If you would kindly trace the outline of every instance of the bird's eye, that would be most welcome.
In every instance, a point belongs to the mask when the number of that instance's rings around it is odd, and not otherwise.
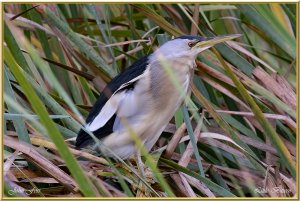
[[[193,47],[194,45],[194,43],[193,42],[189,42],[188,45],[189,47]]]

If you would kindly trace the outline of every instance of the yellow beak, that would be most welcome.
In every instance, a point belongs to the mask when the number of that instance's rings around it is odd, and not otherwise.
[[[208,37],[204,40],[198,42],[194,47],[195,48],[204,48],[211,47],[217,44],[227,41],[232,40],[241,36],[241,34],[233,34],[231,35],[227,35],[212,37]]]

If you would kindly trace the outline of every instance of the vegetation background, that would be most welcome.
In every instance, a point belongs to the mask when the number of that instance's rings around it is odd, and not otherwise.
[[[8,4],[4,5],[4,41],[3,45],[4,59],[4,161],[3,161],[5,196],[78,197],[84,196],[95,197],[119,196],[140,197],[174,196],[181,197],[197,196],[202,197],[270,197],[290,197],[297,196],[296,181],[296,141],[296,82],[297,62],[296,39],[297,3],[247,4],[55,4]],[[220,45],[199,55],[193,83],[191,100],[188,105],[179,109],[154,148],[144,156],[126,161],[118,160],[114,161],[94,155],[88,150],[76,150],[73,145],[75,137],[90,109],[109,80],[141,57],[151,53],[157,47],[173,37],[185,34],[210,36],[242,33],[240,38]],[[135,139],[139,147],[139,140]]]

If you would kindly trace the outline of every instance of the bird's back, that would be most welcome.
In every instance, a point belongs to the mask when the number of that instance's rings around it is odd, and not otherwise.
[[[148,56],[145,56],[134,63],[114,78],[110,82],[101,93],[92,109],[91,110],[86,120],[86,125],[92,122],[102,109],[105,104],[114,92],[116,92],[121,86],[121,85],[130,81],[144,72],[148,63]],[[95,136],[99,139],[101,139],[113,132],[113,127],[116,116],[117,115],[113,115],[104,126],[93,132]],[[76,140],[75,146],[78,148],[82,148],[88,145],[93,143],[94,140],[91,137],[91,136],[82,129],[78,133]],[[122,89],[123,90],[127,90],[131,87],[134,87],[134,82]]]

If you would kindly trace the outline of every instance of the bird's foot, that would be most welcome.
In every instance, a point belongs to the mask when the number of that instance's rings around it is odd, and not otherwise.
[[[153,173],[151,169],[145,165],[145,164],[141,159],[140,155],[138,154],[134,157],[133,162],[134,162],[139,175],[143,180],[142,182],[141,179],[136,180],[139,182],[137,184],[133,185],[133,191],[136,192],[136,196],[139,197],[151,197],[151,191],[148,187],[155,183],[155,179]],[[149,185],[147,186],[145,183],[145,182]]]

